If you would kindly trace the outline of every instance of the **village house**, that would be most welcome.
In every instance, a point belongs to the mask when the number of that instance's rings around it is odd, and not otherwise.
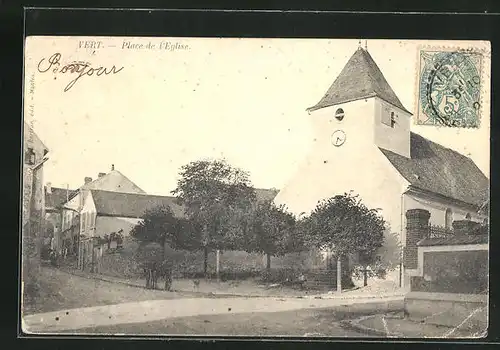
[[[74,223],[74,218],[79,217],[79,234],[89,236],[101,237],[112,232],[122,231],[125,236],[130,232],[131,228],[137,224],[146,210],[159,205],[165,205],[171,207],[175,214],[180,216],[184,215],[183,209],[175,203],[175,197],[169,196],[161,196],[148,194],[112,166],[111,172],[99,174],[97,179],[93,181],[90,177],[85,177],[85,183],[77,190],[69,190],[54,188],[47,184],[46,192],[52,192],[47,197],[53,205],[48,209],[52,210],[58,207],[62,208],[61,221],[62,231],[70,229]],[[257,200],[272,200],[278,191],[271,189],[256,189]]]
[[[83,269],[93,269],[103,252],[103,245],[95,245],[97,237],[101,239],[112,237],[113,241],[107,240],[111,248],[116,247],[117,243],[114,238],[127,239],[133,227],[137,225],[146,211],[158,206],[167,206],[171,208],[176,216],[184,217],[184,209],[175,202],[175,197],[154,195],[148,194],[120,172],[112,165],[110,173],[99,173],[97,179],[85,177],[83,186],[76,190],[72,190],[52,187],[50,183],[46,186],[45,190],[48,206],[48,221],[57,237],[58,246],[62,249],[64,241],[68,242],[69,250],[78,256],[78,266]],[[257,200],[273,200],[278,191],[273,189],[256,189]],[[57,222],[61,222],[59,231]],[[60,236],[56,232],[61,232]]]
[[[152,195],[144,193],[131,193],[91,189],[87,192],[83,201],[83,206],[80,212],[81,218],[81,234],[86,236],[99,237],[119,232],[124,236],[129,236],[131,229],[140,222],[142,217],[147,210],[160,206],[165,206],[171,208],[175,216],[180,217],[184,217],[184,208],[176,203],[176,198],[171,196],[166,196]],[[273,199],[277,191],[262,189],[257,189],[256,194],[258,201]]]
[[[175,215],[181,218],[184,214],[184,209],[175,203],[175,197],[153,195],[138,193],[128,193],[111,191],[95,190],[89,190],[86,194],[81,212],[81,234],[86,236],[95,237],[102,237],[111,233],[115,233],[119,232],[124,236],[128,236],[130,232],[141,220],[141,218],[147,210],[160,206],[170,207]]]
[[[320,201],[341,194],[351,192],[358,195],[367,207],[377,209],[387,222],[386,244],[380,253],[383,261],[395,270],[387,276],[406,286],[411,269],[404,270],[400,246],[405,244],[406,212],[410,209],[420,208],[430,211],[431,224],[452,228],[452,221],[466,219],[481,222],[487,218],[484,206],[489,196],[489,180],[470,158],[423,137],[411,131],[412,115],[402,104],[367,50],[359,46],[326,93],[317,104],[307,110],[315,131],[312,149],[296,173],[274,199],[277,204],[283,204],[298,217],[308,215]]]
[[[146,211],[161,206],[169,207],[175,216],[181,218],[185,216],[184,208],[176,203],[176,198],[171,196],[166,196],[152,195],[144,193],[129,193],[114,191],[107,191],[94,189],[90,189],[85,194],[81,211],[80,210],[81,226],[80,237],[87,243],[87,247],[81,243],[80,254],[83,258],[81,264],[86,266],[86,261],[96,261],[95,256],[102,256],[103,250],[116,248],[119,243],[124,239],[129,242],[130,232],[141,220]],[[272,200],[277,192],[276,190],[256,189],[257,201],[268,200]],[[97,247],[97,252],[92,253],[91,240],[84,240],[87,238],[96,238],[94,237],[105,238],[109,242],[102,247]],[[109,239],[119,236],[120,242]],[[93,265],[99,265],[98,261]],[[99,271],[98,266],[95,270]]]
[[[84,206],[84,199],[91,189],[100,189],[110,191],[116,191],[138,193],[146,193],[120,172],[114,169],[113,164],[109,173],[100,172],[95,180],[90,177],[84,177],[84,184],[75,190],[54,188],[48,183],[45,189],[46,195],[52,205],[49,209],[50,215],[47,222],[53,222],[54,228],[57,227],[56,221],[60,223],[60,230],[56,230],[61,234],[55,234],[58,249],[61,253],[63,246],[71,253],[78,256],[78,249],[81,249],[80,244],[81,236],[84,232],[83,222],[81,219],[81,212]]]
[[[56,251],[61,255],[62,252],[64,240],[71,240],[72,237],[68,236],[66,237],[62,235],[62,214],[63,212],[62,207],[76,192],[76,190],[65,188],[53,187],[49,181],[45,186],[44,190],[45,196],[45,225],[46,235],[52,236],[54,240],[53,244]],[[76,253],[73,249],[71,253]]]
[[[40,139],[31,126],[24,122],[23,148],[24,150],[23,175],[23,226],[23,231],[27,234],[37,234],[37,232],[42,232],[42,220],[44,213],[43,178],[43,165],[47,158],[48,149]]]
[[[95,180],[90,177],[84,177],[84,184],[77,190],[73,191],[73,194],[69,196],[67,201],[63,204],[62,221],[62,231],[66,230],[70,228],[74,225],[74,221],[81,211],[84,205],[84,199],[90,190],[100,190],[117,192],[146,194],[145,192],[119,171],[114,169],[114,165],[112,165],[109,173],[100,172]],[[80,226],[80,232],[82,231],[82,227]]]
[[[45,205],[43,191],[43,165],[47,159],[48,149],[40,139],[31,126],[25,122],[23,126],[23,175],[22,182],[23,186],[22,207],[22,225],[21,229],[22,243],[22,277],[24,293],[29,295],[33,290],[31,287],[35,285],[35,281],[40,265],[41,248],[44,230],[43,223]]]

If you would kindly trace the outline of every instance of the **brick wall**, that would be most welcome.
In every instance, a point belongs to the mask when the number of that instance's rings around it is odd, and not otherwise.
[[[484,234],[480,224],[469,220],[462,220],[453,222],[453,229],[445,234],[434,237],[428,234],[431,232],[429,225],[430,213],[422,209],[414,209],[406,211],[407,225],[406,245],[404,253],[404,267],[413,271],[410,281],[410,291],[415,292],[444,293],[477,294],[486,293],[488,288],[488,248],[486,244],[488,240],[487,234]]]

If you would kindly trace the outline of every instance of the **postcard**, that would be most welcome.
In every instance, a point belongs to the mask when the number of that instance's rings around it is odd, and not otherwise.
[[[284,337],[481,338],[487,334],[488,316],[490,79],[491,63],[490,42],[478,41],[240,38],[28,36],[25,42],[23,141],[21,321],[24,335],[66,335],[235,336]]]

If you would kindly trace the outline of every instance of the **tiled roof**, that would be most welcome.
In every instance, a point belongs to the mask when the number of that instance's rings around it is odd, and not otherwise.
[[[162,196],[134,193],[126,193],[110,191],[96,190],[91,190],[98,215],[116,216],[120,217],[139,218],[144,214],[146,210],[161,205],[169,206],[173,211],[176,216],[181,217],[185,216],[183,207],[177,204],[175,197],[167,196]],[[258,201],[271,200],[277,195],[278,190],[272,189],[256,189],[256,196]]]
[[[145,194],[146,192],[129,179],[118,170],[113,170],[103,176],[98,178],[91,182],[81,186],[82,189],[92,189],[125,192],[137,193],[141,193]]]
[[[47,193],[47,187],[45,187],[45,207],[48,208],[57,208],[66,202],[68,197],[73,197],[71,196],[78,191],[75,190],[53,187],[51,187],[51,193]]]
[[[477,206],[481,206],[489,197],[489,180],[481,171],[471,159],[453,150],[433,142],[415,133],[410,134],[411,158],[407,158],[393,152],[380,148],[382,152],[405,179],[414,187]]]
[[[162,205],[170,207],[175,215],[179,217],[184,216],[184,209],[175,202],[175,197],[132,193],[125,193],[109,191],[95,190],[91,190],[98,215],[138,218],[142,217],[146,210]]]
[[[442,238],[425,238],[417,243],[418,246],[428,246],[449,245],[453,245],[476,244],[484,244],[488,243],[488,235],[451,235],[450,237]]]
[[[339,75],[335,80],[321,100],[314,106],[307,109],[311,111],[331,106],[357,100],[376,96],[411,114],[402,104],[388,83],[370,54],[364,49],[360,47],[351,57]]]
[[[24,120],[23,134],[25,147],[27,146],[25,145],[31,146],[35,144],[38,144],[43,150],[43,155],[47,154],[50,151],[47,147],[41,140],[30,125],[25,121]]]

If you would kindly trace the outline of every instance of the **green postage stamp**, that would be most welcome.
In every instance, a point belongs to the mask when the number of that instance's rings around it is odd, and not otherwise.
[[[482,69],[483,53],[475,50],[460,49],[456,50],[420,49],[418,63],[418,93],[416,123],[420,125],[427,125],[457,127],[474,128],[479,127],[481,117],[482,105],[481,101],[483,80],[481,75]]]

